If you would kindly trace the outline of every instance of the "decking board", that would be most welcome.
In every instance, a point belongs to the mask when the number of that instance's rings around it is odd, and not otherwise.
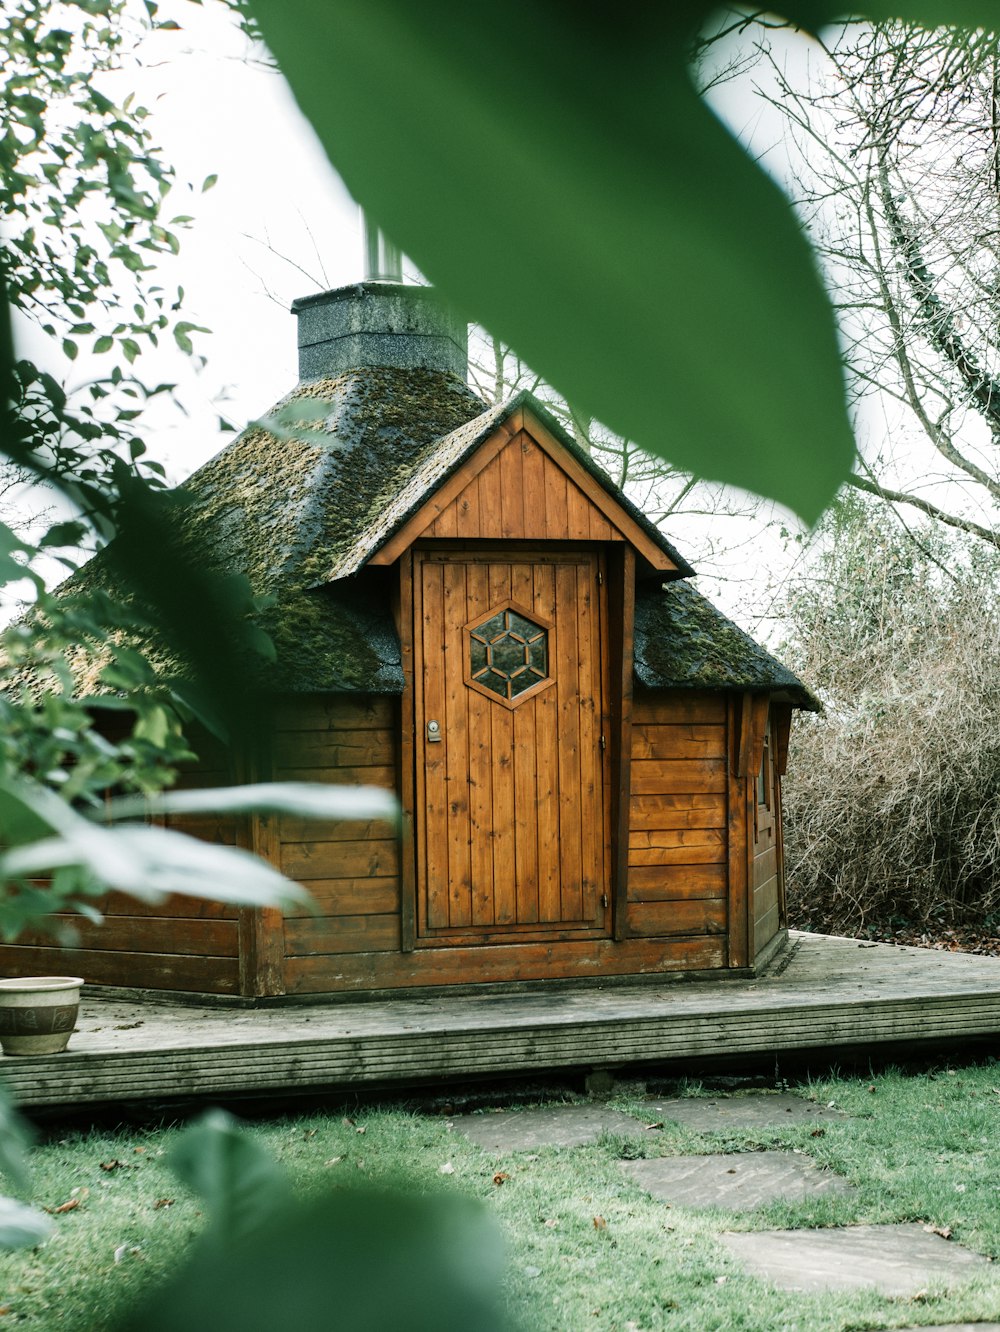
[[[472,994],[246,1008],[195,1006],[85,994],[79,1029],[65,1055],[2,1059],[2,1075],[15,1100],[24,1106],[65,1105],[237,1092],[416,1083],[440,1078],[661,1062],[673,1059],[902,1041],[971,1039],[1000,1031],[1000,960],[799,934],[766,975],[755,979],[726,978],[653,984],[552,988],[517,994]]]

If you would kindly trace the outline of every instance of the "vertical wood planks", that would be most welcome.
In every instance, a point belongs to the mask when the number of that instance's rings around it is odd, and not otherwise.
[[[444,685],[443,749],[446,769],[445,788],[445,819],[448,847],[448,867],[449,925],[466,926],[472,922],[470,850],[469,841],[469,760],[468,721],[464,675],[464,638],[462,630],[467,618],[466,567],[463,563],[451,562],[441,565],[444,621],[443,665]]]
[[[399,561],[399,619],[398,624],[404,685],[400,711],[400,751],[398,779],[401,803],[402,837],[400,881],[401,896],[400,905],[401,951],[408,952],[414,948],[416,933],[416,888],[415,789],[415,708],[413,626],[413,585],[414,567],[412,551],[406,551]]]
[[[581,902],[580,919],[590,921],[598,918],[599,881],[603,889],[603,820],[599,816],[601,805],[597,798],[602,782],[602,756],[600,746],[601,697],[600,676],[600,644],[596,603],[598,593],[596,561],[587,561],[576,566],[577,634],[578,639],[579,788],[581,832]]]
[[[433,551],[419,554],[423,697],[418,707],[418,802],[423,799],[422,846],[418,859],[423,883],[418,938],[466,937],[469,930],[515,931],[532,926],[599,927],[604,920],[609,856],[602,735],[605,724],[604,600],[597,579],[599,558],[591,552],[505,557]],[[518,700],[491,695],[468,685],[468,625],[512,604],[551,626],[548,661],[552,682]],[[443,771],[437,745],[426,742],[426,720],[442,720]]]
[[[730,967],[747,967],[750,960],[750,921],[749,904],[750,882],[749,860],[752,855],[751,824],[752,813],[748,803],[748,790],[751,779],[746,772],[746,752],[749,728],[749,696],[730,698],[727,715],[729,748],[736,761],[729,766],[727,789],[729,940],[728,958]]]
[[[424,843],[422,859],[425,867],[425,894],[427,923],[430,928],[445,928],[449,923],[448,843],[447,832],[447,775],[445,743],[422,744],[424,781]],[[427,722],[434,719],[443,725],[446,715],[442,671],[444,620],[444,578],[442,564],[422,561],[422,622],[423,650],[422,691],[425,735]]]
[[[551,687],[538,694],[532,702],[535,725],[537,812],[538,919],[545,923],[560,919],[560,805],[558,797],[559,760],[556,740],[558,727],[559,701],[556,687]],[[556,594],[555,571],[552,564],[539,563],[533,568],[534,607],[539,616],[555,624],[556,618]],[[560,628],[557,623],[554,632],[555,643],[550,642],[550,653],[561,639]]]
[[[472,925],[487,926],[494,924],[493,853],[492,841],[493,813],[492,738],[490,721],[491,703],[485,696],[473,690],[467,690],[469,757],[469,826],[472,897]],[[469,621],[475,620],[490,609],[488,567],[482,562],[470,562],[467,566],[466,583]]]
[[[560,861],[561,867],[560,920],[580,920],[583,914],[581,821],[583,814],[581,799],[579,656],[580,651],[577,597],[577,572],[574,566],[560,563],[555,566],[556,590],[556,655],[555,688],[558,698],[558,778],[560,821]]]
[[[611,752],[612,902],[614,938],[620,941],[626,937],[631,793],[631,771],[633,710],[635,557],[631,546],[625,546],[616,560],[609,579],[609,605],[611,685]]]
[[[535,923],[539,918],[537,820],[537,766],[535,712],[538,699],[535,695],[513,711],[514,825],[516,918],[519,923]],[[534,613],[534,570],[530,563],[512,565],[511,573],[511,599]]]

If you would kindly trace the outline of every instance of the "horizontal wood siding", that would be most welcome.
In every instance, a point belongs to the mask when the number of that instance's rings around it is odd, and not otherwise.
[[[289,958],[286,963],[286,985],[288,994],[322,993],[336,990],[358,991],[458,984],[540,980],[553,977],[554,948],[551,942],[458,948],[421,949],[411,953],[389,952],[378,953],[362,952]],[[703,936],[677,939],[629,940],[623,945],[605,938],[558,944],[558,975],[568,978],[645,974],[683,970],[713,970],[725,966],[725,941],[722,937]]]
[[[678,936],[704,936],[723,951],[727,922],[728,874],[726,712],[725,698],[707,693],[656,692],[636,689],[633,701],[632,751],[627,906],[627,934],[632,937],[669,939]]]
[[[112,893],[91,902],[106,918],[100,926],[69,912],[49,916],[46,927],[22,934],[13,945],[0,945],[0,975],[59,973],[79,975],[91,984],[223,994],[239,993],[238,909],[229,905],[176,895],[158,904],[143,903],[123,893]],[[180,766],[178,789],[201,789],[232,784],[234,776],[226,750],[209,735],[195,734],[189,738],[199,760]],[[247,819],[214,815],[173,817],[164,822],[171,829],[219,845],[246,846]]]
[[[278,865],[286,876],[302,884],[311,893],[311,905],[288,912],[284,922],[285,971],[297,959],[328,959],[332,978],[340,954],[377,953],[400,948],[400,847],[397,833],[389,823],[378,821],[313,821],[290,815],[277,820]],[[397,701],[387,697],[308,697],[287,699],[277,710],[273,748],[274,778],[284,781],[307,780],[342,785],[372,785],[396,790],[397,755]],[[338,988],[332,980],[325,988]]]

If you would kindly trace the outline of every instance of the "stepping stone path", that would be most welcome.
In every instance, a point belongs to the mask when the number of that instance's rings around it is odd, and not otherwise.
[[[841,1176],[821,1169],[807,1157],[786,1150],[657,1158],[619,1162],[621,1170],[653,1196],[673,1205],[694,1209],[718,1207],[736,1211],[748,1211],[776,1200],[795,1202],[815,1197],[854,1192],[852,1188]]]
[[[989,1260],[927,1231],[918,1223],[721,1234],[720,1240],[750,1273],[786,1290],[806,1292],[871,1288],[889,1296],[912,1296],[928,1286],[950,1285],[976,1274]],[[788,1094],[754,1094],[732,1096],[649,1099],[643,1104],[644,1122],[599,1105],[568,1105],[455,1116],[449,1125],[490,1152],[533,1151],[546,1147],[570,1148],[592,1143],[605,1133],[649,1140],[649,1127],[661,1120],[676,1121],[701,1132],[773,1128],[791,1123],[845,1119],[841,1111]],[[801,1153],[766,1151],[621,1161],[621,1170],[651,1194],[676,1206],[746,1211],[777,1199],[793,1201],[853,1191],[847,1181],[818,1167]],[[925,1327],[919,1332],[1000,1332],[1000,1322]]]
[[[988,1259],[925,1231],[918,1222],[893,1225],[859,1226],[826,1229],[761,1231],[742,1234],[728,1233],[720,1236],[722,1243],[756,1275],[785,1290],[804,1292],[874,1288],[888,1296],[910,1296],[930,1285],[948,1285],[973,1275],[977,1269],[990,1265]]]
[[[642,1125],[634,1118],[604,1107],[585,1105],[558,1105],[532,1110],[516,1110],[457,1116],[449,1121],[454,1128],[485,1149],[493,1152],[526,1150],[531,1151],[544,1147],[574,1147],[596,1142],[604,1132],[639,1138],[644,1132]]]
[[[806,1121],[843,1120],[846,1116],[839,1110],[821,1105],[792,1094],[755,1093],[728,1097],[691,1097],[648,1100],[644,1103],[651,1119],[667,1119],[681,1123],[700,1132],[721,1132],[731,1129],[779,1128],[788,1124]]]

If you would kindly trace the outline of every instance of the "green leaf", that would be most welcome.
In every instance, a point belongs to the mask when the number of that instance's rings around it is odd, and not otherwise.
[[[126,1322],[121,1332],[180,1332],[211,1327],[212,1332],[245,1332],[249,1328],[311,1329],[335,1328],[361,1332],[500,1332],[508,1325],[500,1312],[504,1254],[499,1228],[480,1203],[464,1198],[342,1190],[332,1196],[280,1213],[228,1253],[209,1245]]]
[[[202,187],[202,191],[203,193],[213,188],[216,184],[218,180],[218,175],[214,173],[207,176],[204,181]]]
[[[688,4],[678,21],[671,6],[578,8],[512,0],[499,24],[490,8],[446,0],[416,7],[401,0],[346,0],[326,7],[299,0],[252,0],[263,33],[348,188],[458,308],[516,347],[522,357],[581,409],[684,469],[770,494],[814,520],[846,476],[854,456],[833,316],[807,245],[787,201],[697,97],[684,64],[691,31],[713,6]]]
[[[185,1132],[169,1156],[168,1163],[180,1180],[201,1197],[209,1214],[212,1243],[232,1243],[250,1234],[279,1207],[290,1202],[290,1187],[284,1171],[266,1151],[238,1127],[236,1120],[224,1111],[215,1109],[208,1112],[200,1121]]]
[[[396,821],[400,815],[398,801],[391,792],[377,787],[338,787],[323,783],[283,782],[246,785],[237,787],[160,792],[141,799],[120,798],[109,803],[109,813],[114,818],[134,817],[144,813],[158,814],[246,813],[255,812],[281,813],[320,819],[378,819]]]
[[[0,1082],[0,1169],[19,1190],[26,1191],[30,1186],[30,1174],[26,1159],[26,1154],[32,1135],[27,1125],[15,1109],[5,1086]]]
[[[78,346],[76,342],[68,338],[62,339],[62,346],[64,353],[70,361],[77,359],[78,354]]]
[[[250,906],[283,905],[309,905],[309,894],[259,858],[239,848],[212,844],[158,827],[132,826],[105,828],[92,823],[51,792],[25,779],[0,778],[0,826],[7,849],[0,857],[0,878],[17,879],[43,876],[62,867],[75,866],[109,888],[125,892],[144,901],[159,902],[174,893]]]
[[[181,350],[190,356],[195,351],[189,333],[196,332],[208,333],[212,330],[187,321],[179,321],[173,330],[174,338]]]
[[[137,721],[134,727],[133,733],[136,739],[147,741],[158,749],[164,749],[171,733],[171,719],[165,708],[158,706],[154,706],[146,711]]]
[[[114,344],[114,339],[109,335],[103,335],[95,341],[93,349],[95,354],[102,354],[111,350]]]
[[[87,534],[87,529],[84,524],[73,521],[69,521],[56,524],[49,528],[39,543],[40,548],[71,546],[78,546]]]
[[[13,552],[23,552],[28,549],[23,541],[6,524],[0,523],[0,584],[13,581],[17,581],[31,576],[26,565],[13,558]]]
[[[162,828],[141,826],[99,828],[80,818],[79,825],[61,835],[20,845],[0,856],[0,876],[13,879],[37,877],[62,866],[77,866],[108,887],[155,904],[174,894],[249,906],[307,906],[310,896],[262,860],[240,848],[213,844]]]
[[[0,1197],[0,1249],[35,1248],[49,1237],[53,1229],[53,1224],[50,1218],[36,1209],[9,1197]]]

